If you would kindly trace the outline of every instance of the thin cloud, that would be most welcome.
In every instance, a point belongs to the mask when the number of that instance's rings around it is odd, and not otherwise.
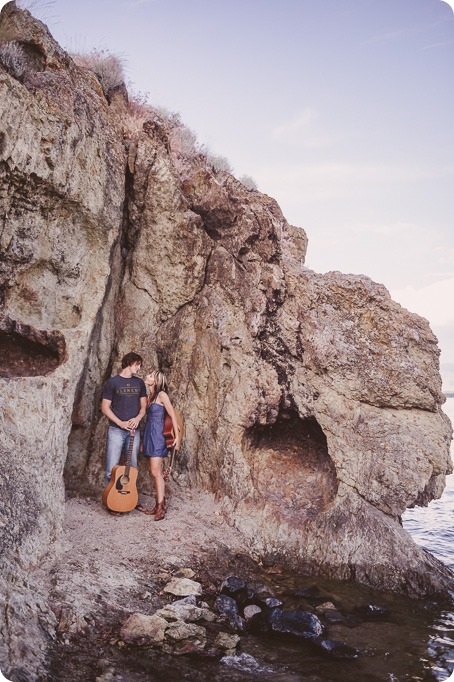
[[[444,326],[454,324],[454,308],[451,303],[454,299],[454,277],[438,281],[421,288],[417,288],[413,286],[408,286],[402,289],[398,289],[391,291],[392,298],[401,304],[403,307],[424,317],[434,326]]]
[[[294,145],[298,145],[307,148],[322,148],[330,146],[336,139],[333,135],[329,135],[318,130],[317,125],[318,116],[314,109],[307,106],[300,115],[279,125],[272,130],[272,139]]]
[[[454,264],[454,248],[444,246],[436,247],[434,248],[434,252],[437,257],[438,262],[441,264],[445,264],[449,266]]]
[[[301,115],[296,118],[286,122],[275,128],[273,132],[273,137],[276,139],[281,139],[287,137],[289,134],[300,133],[301,131],[306,132],[311,125],[316,120],[317,116],[314,110],[310,108],[306,108]]]
[[[424,51],[430,49],[434,49],[442,47],[446,47],[452,45],[454,41],[443,41],[441,42],[435,43],[427,45],[419,49],[421,50],[418,51]]]
[[[359,193],[375,194],[382,191],[380,187],[391,184],[399,184],[446,177],[454,174],[454,167],[437,168],[419,167],[411,165],[401,165],[330,162],[318,164],[284,164],[255,168],[254,175],[262,188],[281,188],[280,194],[294,196],[296,192],[304,190],[305,194],[313,200],[327,199],[341,197],[356,197]]]
[[[362,47],[391,41],[399,41],[402,37],[402,36],[410,33],[414,33],[416,29],[409,27],[405,27],[405,28],[382,32],[364,41],[360,44]]]
[[[421,233],[421,227],[413,223],[403,222],[395,222],[391,223],[381,223],[377,224],[365,223],[352,224],[349,229],[356,235],[370,235],[391,236],[395,237],[399,235],[399,237],[406,235],[414,235],[416,232]],[[433,231],[427,228],[425,231],[427,235],[432,235]]]
[[[128,7],[138,7],[144,5],[148,5],[153,4],[157,1],[155,0],[125,0],[127,1],[123,3]]]

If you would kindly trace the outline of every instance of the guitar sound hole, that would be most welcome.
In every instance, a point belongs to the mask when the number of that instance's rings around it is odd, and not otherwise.
[[[122,486],[125,486],[129,484],[130,480],[129,476],[124,475],[120,477],[120,482]]]

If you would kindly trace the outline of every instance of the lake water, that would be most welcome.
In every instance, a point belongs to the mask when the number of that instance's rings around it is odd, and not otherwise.
[[[416,542],[449,566],[454,570],[454,473],[447,477],[447,484],[441,499],[432,501],[426,508],[417,507],[409,510],[403,516],[403,526],[409,531]],[[434,624],[434,631],[429,641],[428,650],[438,658],[432,669],[436,679],[441,680],[454,679],[453,671],[454,667],[454,611],[444,611]],[[442,408],[454,424],[454,398],[448,398]],[[451,444],[451,455],[454,461],[454,446]]]
[[[429,603],[414,602],[394,595],[380,595],[379,603],[390,608],[393,615],[389,623],[370,623],[351,631],[344,628],[331,629],[330,635],[362,649],[362,656],[355,663],[323,660],[294,644],[268,641],[266,653],[261,642],[244,642],[243,654],[225,659],[225,665],[231,668],[228,676],[216,675],[216,679],[244,680],[249,679],[297,681],[306,680],[325,682],[349,682],[353,680],[367,680],[379,682],[400,682],[410,680],[454,681],[454,612]],[[447,477],[447,485],[441,498],[430,503],[428,507],[410,509],[404,514],[403,524],[416,542],[454,569],[454,473]],[[377,595],[364,588],[339,583],[323,584],[318,580],[319,586],[330,595],[335,603],[342,604],[347,611],[356,603],[377,603]],[[448,398],[443,408],[454,424],[454,398]],[[294,575],[275,585],[280,590],[287,585],[302,584]]]
[[[454,569],[454,473],[447,477],[447,484],[442,497],[430,503],[428,507],[410,509],[403,515],[403,525],[411,534],[417,543],[427,549],[438,558]],[[454,424],[454,398],[448,398],[443,409]],[[454,449],[451,445],[451,453],[454,460]]]

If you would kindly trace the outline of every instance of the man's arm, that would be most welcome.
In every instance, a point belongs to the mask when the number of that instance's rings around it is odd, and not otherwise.
[[[111,408],[111,400],[106,399],[102,399],[101,408],[103,414],[112,422],[116,424],[121,428],[130,430],[132,427],[129,426],[129,422],[122,421],[115,415]]]

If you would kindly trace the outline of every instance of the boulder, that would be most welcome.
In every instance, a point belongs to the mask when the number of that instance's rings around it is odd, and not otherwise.
[[[317,638],[312,640],[311,640],[314,645],[326,654],[335,658],[346,659],[350,659],[350,660],[358,658],[360,653],[357,649],[342,642],[326,639]]]
[[[172,601],[172,606],[182,605],[186,605],[189,604],[195,606],[197,605],[197,599],[195,595],[192,594],[187,596],[173,602]],[[201,606],[203,607],[204,605],[202,602]]]
[[[199,620],[203,617],[203,610],[200,608],[191,604],[181,604],[173,603],[175,604],[170,604],[163,608],[158,610],[155,614],[169,621],[178,620],[189,622],[193,622]]]
[[[315,609],[316,612],[324,612],[330,610],[336,610],[336,606],[331,602],[329,601],[321,603]]]
[[[130,616],[123,625],[120,631],[120,636],[122,640],[128,643],[145,644],[157,646],[161,646],[164,641],[165,632],[169,626],[168,622],[163,618],[156,614],[150,616],[139,613],[137,613]]]
[[[240,641],[240,637],[238,635],[226,633],[221,631],[218,634],[214,642],[214,646],[220,649],[228,650],[229,651],[234,650]]]
[[[275,597],[269,597],[265,599],[263,603],[265,607],[269,609],[273,609],[282,606],[283,604],[282,600],[279,599]]]
[[[188,568],[181,568],[175,573],[175,577],[180,578],[186,578],[191,579],[195,576],[195,572],[192,569]]]
[[[216,598],[215,607],[221,617],[227,620],[232,628],[240,631],[244,629],[244,620],[239,614],[238,606],[236,602],[233,598],[223,594],[221,594]]]
[[[259,606],[251,604],[253,605],[247,605],[244,609],[244,616],[246,623],[252,618],[256,615],[262,613],[262,609]]]
[[[246,583],[243,579],[236,576],[230,576],[224,580],[221,586],[220,592],[235,599],[236,603],[239,605],[244,604],[248,597],[248,591]]]
[[[284,611],[277,608],[272,610],[268,617],[268,621],[273,632],[291,635],[299,637],[304,637],[311,638],[318,637],[324,633],[324,628],[318,617],[311,613],[304,611]]]
[[[202,595],[202,587],[200,583],[191,580],[187,578],[173,578],[164,588],[164,592],[178,596]]]
[[[169,624],[165,632],[166,642],[163,647],[163,651],[179,655],[202,653],[206,644],[206,631],[203,627],[190,623],[185,623],[182,621],[177,621]]]
[[[228,618],[233,618],[239,615],[238,606],[236,602],[232,597],[222,594],[216,598],[215,607],[221,616]]]

